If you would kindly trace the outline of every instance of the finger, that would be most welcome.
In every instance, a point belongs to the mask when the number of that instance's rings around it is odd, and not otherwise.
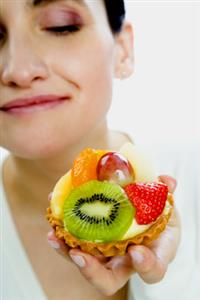
[[[154,283],[160,281],[163,277],[167,269],[168,264],[173,260],[176,254],[177,250],[180,240],[180,220],[175,209],[165,230],[161,234],[158,239],[152,242],[148,249],[147,247],[143,246],[133,246],[129,248],[130,254],[133,260],[133,264],[135,269],[144,280],[145,282],[150,283]],[[134,253],[137,249],[138,251]]]
[[[129,254],[125,254],[127,255],[119,256],[115,256],[106,264],[106,268],[111,269],[114,277],[120,287],[124,286],[127,281],[129,280],[131,275],[136,272],[135,271],[133,265],[132,260]]]
[[[53,249],[57,251],[57,253],[63,256],[64,258],[69,260],[70,261],[71,261],[69,257],[69,247],[64,243],[65,242],[61,240],[56,237],[54,231],[50,231],[47,235],[47,240],[49,244]]]
[[[126,254],[127,255],[120,256],[116,256],[112,257],[108,263],[106,264],[106,268],[111,269],[112,269],[114,274],[116,278],[118,277],[122,277],[129,276],[134,272],[131,257],[130,259],[130,255]]]
[[[163,278],[165,274],[167,269],[167,265],[164,261],[159,259],[153,251],[152,251],[148,248],[144,246],[132,246],[134,247],[129,247],[128,252],[131,256],[134,268],[143,280],[147,283],[154,283],[158,282]]]
[[[54,232],[55,231],[50,231],[47,235],[47,240],[50,246],[60,254],[71,261],[70,257],[69,256],[69,250],[71,249],[67,244],[66,246],[65,242],[57,238]],[[97,258],[100,261],[98,262],[104,263],[104,264],[108,262],[109,258],[106,257],[102,255],[98,255]]]
[[[150,248],[156,255],[159,259],[163,260],[167,264],[171,262],[174,258],[176,254],[177,250],[180,240],[180,222],[179,217],[176,211],[177,210],[174,210],[170,219],[166,227],[165,231],[163,231],[157,240],[153,241],[150,246]]]
[[[118,283],[116,282],[112,272],[112,270],[107,269],[104,265],[100,263],[98,259],[96,257],[80,251],[81,250],[75,249],[71,249],[73,250],[70,250],[69,254],[72,260],[76,265],[79,269],[82,275],[96,288],[102,293],[107,296],[109,296],[115,293],[118,289]]]
[[[108,263],[110,260],[110,258],[108,257],[103,256],[105,255],[97,255],[96,257],[100,263],[104,264],[104,265]]]
[[[164,183],[168,186],[169,190],[170,193],[174,193],[175,190],[177,185],[177,181],[172,177],[167,175],[161,175],[158,177],[160,181]]]

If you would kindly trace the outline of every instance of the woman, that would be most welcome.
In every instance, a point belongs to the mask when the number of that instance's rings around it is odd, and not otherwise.
[[[143,246],[130,247],[126,256],[114,258],[107,262],[102,258],[98,259],[76,249],[70,250],[50,232],[47,239],[56,252],[50,250],[44,237],[49,229],[44,217],[47,204],[47,197],[58,178],[68,170],[78,151],[86,147],[118,149],[128,138],[126,134],[109,130],[107,126],[106,115],[111,103],[113,78],[125,78],[131,75],[133,68],[133,57],[132,52],[133,35],[131,25],[124,20],[124,8],[123,1],[115,1],[115,7],[110,1],[34,0],[1,0],[0,5],[0,106],[1,146],[9,150],[10,154],[4,162],[2,170],[4,190],[2,188],[4,214],[3,225],[4,238],[3,251],[4,268],[3,299],[54,299],[83,300],[87,299],[104,300],[109,298],[111,300],[128,299],[127,290],[127,283],[133,273],[137,272],[146,283],[159,282],[165,274],[168,264],[175,255],[179,239],[179,222],[175,213],[171,219],[165,234],[148,248]],[[173,193],[176,181],[169,177],[161,177],[162,181],[168,184],[169,188]],[[173,239],[173,247],[169,244]]]

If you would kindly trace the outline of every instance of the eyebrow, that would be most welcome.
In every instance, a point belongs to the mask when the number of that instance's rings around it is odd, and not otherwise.
[[[60,2],[62,0],[32,0],[32,1],[31,5],[35,7],[40,6],[46,5],[52,3],[56,2]],[[86,2],[85,4],[84,0],[71,0],[72,2],[76,2],[80,5],[84,7],[86,7]],[[69,2],[69,0],[66,0],[64,1]]]

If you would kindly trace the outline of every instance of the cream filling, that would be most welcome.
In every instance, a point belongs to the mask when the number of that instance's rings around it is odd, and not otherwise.
[[[137,223],[136,219],[133,219],[133,221],[131,225],[127,231],[124,235],[121,240],[123,240],[131,238],[136,236],[137,235],[142,233],[152,226],[155,222],[153,222],[149,224],[145,225],[141,225]],[[161,215],[166,215],[168,214],[171,207],[170,203],[167,200],[163,211]]]

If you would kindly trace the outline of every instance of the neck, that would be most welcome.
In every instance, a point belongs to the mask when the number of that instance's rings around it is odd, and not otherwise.
[[[14,156],[11,156],[9,161],[7,165],[8,173],[13,180],[14,184],[18,190],[24,189],[25,194],[29,195],[29,200],[36,201],[36,199],[41,202],[47,205],[47,199],[48,195],[52,190],[57,180],[71,168],[73,161],[79,152],[83,149],[87,147],[91,147],[99,149],[107,149],[115,147],[107,126],[107,122],[103,122],[100,126],[93,131],[85,138],[77,143],[57,153],[53,156],[47,159],[28,160]]]

